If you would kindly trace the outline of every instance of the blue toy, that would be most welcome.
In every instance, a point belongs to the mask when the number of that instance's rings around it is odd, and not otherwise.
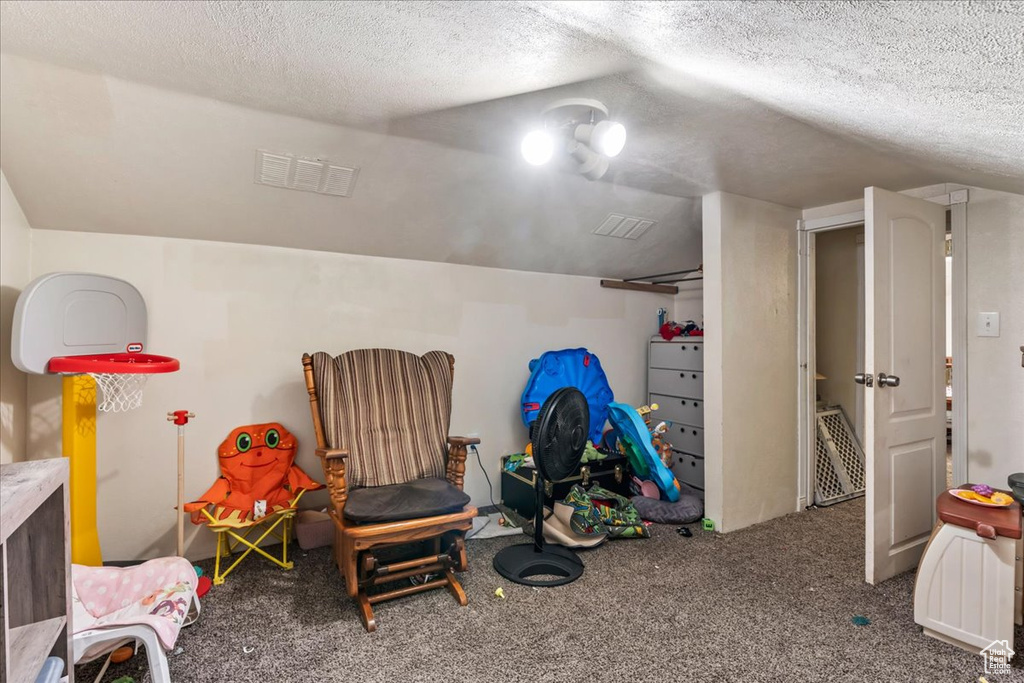
[[[608,404],[615,399],[598,358],[584,348],[547,351],[529,363],[531,375],[522,395],[521,405],[523,422],[528,428],[537,417],[544,401],[557,390],[564,387],[575,387],[585,396],[590,410],[590,428],[589,439],[595,444],[600,443],[602,432],[608,416]]]
[[[634,471],[637,475],[654,482],[665,498],[672,502],[678,501],[680,496],[680,486],[671,470],[666,467],[651,442],[651,435],[647,426],[636,409],[623,403],[609,403],[608,408],[608,417]]]

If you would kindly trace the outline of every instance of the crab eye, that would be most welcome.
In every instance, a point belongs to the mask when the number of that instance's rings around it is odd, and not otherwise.
[[[265,436],[265,443],[267,447],[271,448],[275,448],[279,445],[280,439],[279,432],[275,429],[270,429]]]
[[[239,452],[246,452],[252,447],[252,437],[247,433],[244,432],[239,434],[236,440],[236,446]]]

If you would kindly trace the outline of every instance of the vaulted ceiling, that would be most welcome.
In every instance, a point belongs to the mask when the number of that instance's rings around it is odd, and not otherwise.
[[[0,2],[2,167],[34,227],[203,238],[615,277],[685,267],[700,259],[700,194],[721,189],[801,208],[852,198],[867,184],[901,189],[941,182],[959,182],[1024,193],[1024,8],[1019,3],[529,2]],[[598,97],[629,129],[628,145],[603,181],[593,183],[557,168],[530,168],[517,156],[518,141],[550,100],[565,96]],[[256,148],[322,157],[362,168],[352,199],[339,199],[252,185],[252,165]],[[636,242],[589,234],[612,211],[659,221]]]

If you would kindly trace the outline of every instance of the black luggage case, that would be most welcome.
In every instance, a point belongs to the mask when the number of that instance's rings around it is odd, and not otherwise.
[[[631,496],[629,471],[626,458],[618,453],[599,460],[581,464],[577,473],[565,479],[554,482],[547,482],[545,488],[545,505],[550,507],[554,501],[563,499],[574,484],[579,484],[587,489],[595,483],[604,488],[628,497]],[[505,471],[505,462],[509,456],[503,456],[501,460],[501,503],[526,519],[533,519],[536,502],[535,482],[537,474],[536,469],[521,466],[514,472]]]

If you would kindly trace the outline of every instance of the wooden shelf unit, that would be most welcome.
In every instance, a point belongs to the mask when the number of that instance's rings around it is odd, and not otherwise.
[[[68,503],[68,461],[63,458],[0,465],[0,568],[2,627],[0,631],[0,649],[4,654],[4,664],[0,669],[0,683],[33,683],[46,657],[55,656],[64,660],[66,681],[73,683],[73,671],[70,614],[71,587]]]

